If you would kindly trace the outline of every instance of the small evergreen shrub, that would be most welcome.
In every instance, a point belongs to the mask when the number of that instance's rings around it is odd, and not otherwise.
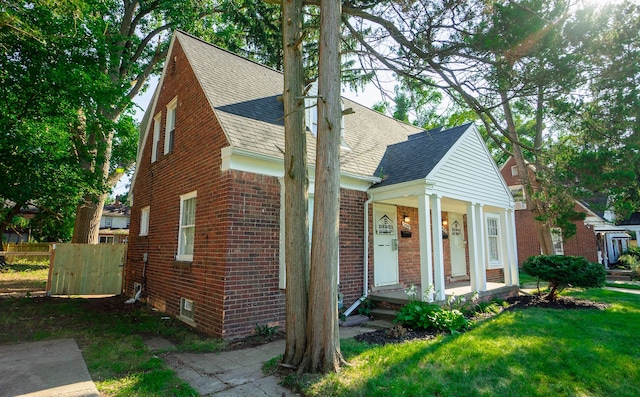
[[[557,297],[558,293],[568,286],[586,288],[591,288],[602,287],[605,283],[606,273],[604,267],[599,264],[589,262],[586,258],[578,256],[548,255],[539,255],[528,258],[523,264],[523,270],[530,275],[550,283],[550,291],[546,297],[553,302]]]
[[[618,258],[617,267],[624,269],[628,269],[630,270],[634,268],[638,265],[638,259],[633,255],[627,254],[623,254]]]

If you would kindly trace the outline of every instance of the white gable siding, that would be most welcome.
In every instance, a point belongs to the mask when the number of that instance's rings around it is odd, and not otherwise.
[[[509,207],[512,199],[511,195],[502,178],[494,162],[476,131],[471,127],[427,177],[427,181],[435,182],[434,191],[448,197],[465,201],[472,200],[479,203],[500,207]]]

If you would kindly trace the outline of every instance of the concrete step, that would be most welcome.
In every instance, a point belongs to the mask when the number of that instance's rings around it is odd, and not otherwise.
[[[394,310],[379,308],[375,308],[371,310],[371,315],[373,319],[378,320],[386,320],[391,321],[395,319],[396,317],[397,312],[398,311]]]
[[[606,277],[606,281],[610,282],[617,281],[632,281],[632,279],[631,275],[607,275]]]

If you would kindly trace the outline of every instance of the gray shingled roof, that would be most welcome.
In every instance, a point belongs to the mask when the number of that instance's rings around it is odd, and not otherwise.
[[[445,155],[470,127],[471,122],[446,130],[439,128],[411,135],[407,141],[394,144],[388,147],[374,175],[383,179],[376,187],[384,186],[426,178],[429,174]]]
[[[282,157],[281,151],[284,147],[283,105],[275,99],[283,92],[283,75],[278,71],[253,62],[182,32],[178,31],[176,37],[183,49],[191,66],[216,114],[229,141],[235,147],[270,156]],[[373,175],[388,145],[407,140],[407,136],[422,130],[418,128],[391,118],[344,98],[344,108],[352,108],[355,113],[344,116],[345,132],[345,140],[350,150],[341,150],[341,171],[364,176]],[[315,137],[308,132],[307,141],[310,165],[315,162]]]

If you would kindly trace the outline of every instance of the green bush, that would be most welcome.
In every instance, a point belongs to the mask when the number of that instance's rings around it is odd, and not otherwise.
[[[407,305],[401,308],[396,317],[396,322],[406,327],[414,329],[435,329],[439,331],[448,331],[452,333],[466,329],[470,326],[470,321],[464,316],[462,312],[456,309],[451,310],[443,308],[436,304],[431,304],[419,301],[410,301]]]
[[[557,298],[557,294],[565,288],[570,286],[574,287],[591,288],[602,287],[605,283],[606,273],[604,267],[599,264],[589,262],[586,258],[578,256],[546,255],[541,255],[528,258],[523,264],[523,269],[530,275],[550,283],[550,291],[546,298],[553,301]]]
[[[623,254],[618,258],[618,262],[617,263],[618,267],[625,269],[631,269],[635,268],[638,264],[638,259],[633,255],[627,254]]]

